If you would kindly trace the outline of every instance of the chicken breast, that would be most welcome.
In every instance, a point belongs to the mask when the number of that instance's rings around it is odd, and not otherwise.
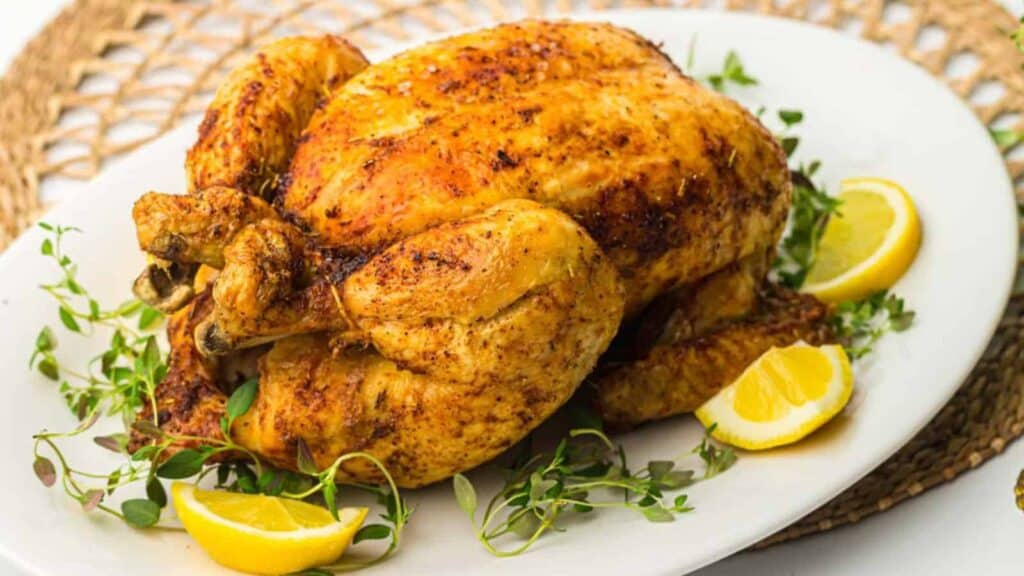
[[[282,199],[284,210],[310,227],[324,245],[356,253],[378,250],[397,240],[442,223],[477,213],[506,198],[528,198],[563,211],[579,221],[619,269],[627,288],[627,316],[639,312],[652,298],[679,284],[689,283],[745,256],[775,246],[785,222],[790,188],[784,154],[764,127],[738,104],[687,79],[657,47],[633,32],[603,24],[527,21],[429,44],[368,68],[342,87],[311,120],[288,173]]]

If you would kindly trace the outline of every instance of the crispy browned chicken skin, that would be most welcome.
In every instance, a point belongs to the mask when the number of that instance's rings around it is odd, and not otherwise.
[[[600,411],[622,426],[690,409],[729,375],[717,369],[713,383],[692,378],[705,350],[718,349],[738,363],[770,346],[815,334],[820,318],[811,310],[792,326],[778,328],[782,305],[758,303],[761,285],[788,211],[790,183],[783,153],[770,133],[738,104],[687,79],[650,41],[613,25],[526,21],[429,44],[367,68],[359,52],[335,39],[288,39],[268,46],[219,90],[188,159],[192,196],[145,195],[135,208],[141,246],[159,259],[136,283],[137,294],[171,309],[185,302],[192,289],[181,288],[200,263],[219,268],[208,303],[190,305],[189,322],[174,321],[172,335],[194,328],[195,341],[174,338],[180,374],[158,388],[161,403],[184,397],[209,378],[186,379],[186,373],[234,358],[241,349],[275,344],[259,359],[260,392],[254,407],[232,430],[239,442],[280,466],[294,467],[297,439],[307,442],[321,466],[347,451],[366,450],[383,459],[402,486],[419,486],[475,466],[521,438],[567,400],[594,367],[625,317],[639,345],[596,381]],[[192,412],[177,402],[162,427],[218,421],[221,409],[214,403],[192,404]],[[373,470],[356,466],[345,470],[353,480],[375,480]]]

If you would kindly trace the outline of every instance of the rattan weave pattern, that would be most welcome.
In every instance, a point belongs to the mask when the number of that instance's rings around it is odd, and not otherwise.
[[[16,59],[0,83],[0,249],[28,225],[41,210],[40,181],[54,177],[91,179],[106,160],[147,143],[203,107],[224,72],[254,45],[271,37],[292,33],[329,31],[346,35],[366,49],[385,41],[413,41],[423,36],[514,17],[554,15],[574,10],[656,6],[697,7],[762,12],[838,28],[891,47],[948,83],[957,94],[972,104],[982,121],[994,127],[1024,129],[1024,58],[1006,36],[1017,22],[992,0],[283,0],[214,0],[200,1],[78,0],[42,31]],[[761,543],[768,545],[854,522],[890,507],[983,463],[1024,432],[1024,318],[1020,300],[1012,301],[993,342],[963,388],[926,429],[886,463],[848,491],[799,522]],[[1024,154],[1010,149],[1004,151],[1021,200],[1024,194]],[[969,73],[950,78],[952,71],[966,68]]]

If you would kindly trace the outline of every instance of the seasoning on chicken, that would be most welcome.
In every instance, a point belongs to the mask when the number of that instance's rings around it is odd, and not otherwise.
[[[567,400],[596,365],[624,319],[628,324],[619,339],[635,337],[632,355],[596,380],[603,413],[625,425],[680,411],[715,386],[690,377],[706,350],[719,350],[713,362],[740,364],[753,350],[817,331],[820,320],[807,301],[782,298],[760,302],[765,275],[788,213],[790,185],[784,154],[771,134],[741,106],[686,77],[655,45],[633,32],[605,24],[525,21],[429,44],[368,67],[358,51],[334,39],[285,39],[262,50],[219,90],[187,161],[192,196],[147,194],[135,207],[141,247],[159,259],[136,282],[137,295],[166,309],[184,306],[194,292],[190,279],[201,264],[220,269],[201,314],[192,304],[193,340],[172,338],[172,345],[188,349],[157,391],[160,403],[211,388],[202,373],[190,384],[182,372],[203,368],[191,358],[230,364],[247,350],[259,357],[260,391],[254,406],[232,430],[240,443],[282,467],[294,467],[297,441],[302,438],[322,466],[346,451],[365,450],[382,459],[403,486],[424,485],[480,464],[524,436]],[[216,404],[169,410],[165,428],[221,418]],[[344,470],[350,479],[374,481],[374,471],[354,465]],[[787,305],[804,311],[780,329]],[[745,338],[755,336],[746,346],[701,344]],[[281,91],[248,88],[255,82]]]

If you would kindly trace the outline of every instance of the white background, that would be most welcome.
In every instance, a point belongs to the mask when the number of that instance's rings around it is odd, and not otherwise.
[[[740,554],[699,572],[700,576],[777,575],[829,575],[908,574],[951,575],[955,574],[1018,575],[1024,573],[1024,515],[1014,507],[1012,489],[1018,473],[1024,465],[1024,445],[1024,441],[1012,444],[1005,453],[952,483],[941,486],[890,511],[824,535],[806,538],[761,552]],[[66,4],[60,0],[32,0],[7,6],[0,27],[0,70],[5,69],[20,47]],[[1019,4],[1011,0],[1001,0],[1016,13],[1020,13]],[[0,574],[17,574],[12,567],[0,564]],[[617,553],[643,553],[639,551],[618,551]]]

